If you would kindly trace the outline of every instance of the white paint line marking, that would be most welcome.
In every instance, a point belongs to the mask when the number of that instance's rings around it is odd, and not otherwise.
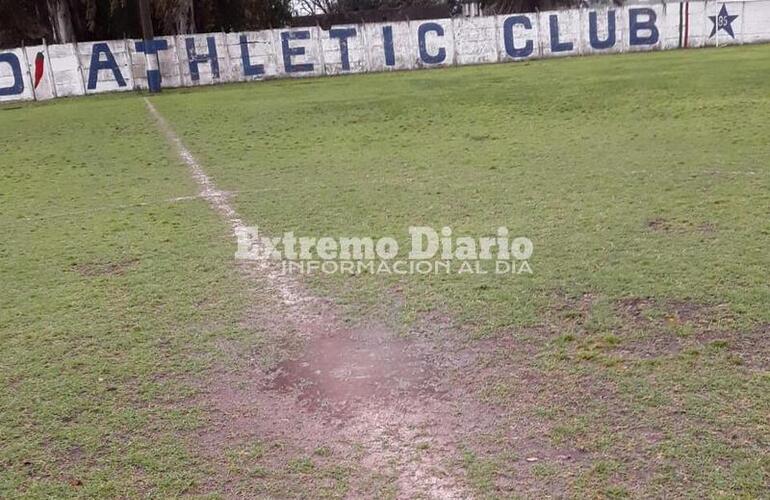
[[[146,96],[144,99],[147,107],[167,139],[175,148],[181,158],[187,166],[194,180],[200,188],[199,197],[206,199],[214,209],[229,221],[234,236],[245,233],[248,227],[229,202],[230,193],[220,190],[205,172],[194,156]],[[258,265],[262,276],[268,279],[278,292],[282,300],[286,305],[295,307],[302,302],[314,300],[314,298],[304,293],[294,280],[282,273],[279,266],[272,262],[265,260],[253,262]],[[295,311],[298,316],[303,316],[300,311]]]

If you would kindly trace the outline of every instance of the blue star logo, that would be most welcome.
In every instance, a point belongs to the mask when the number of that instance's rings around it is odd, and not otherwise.
[[[708,16],[713,24],[713,28],[709,38],[714,36],[718,30],[723,30],[729,34],[734,39],[735,37],[732,26],[732,22],[740,16],[736,15],[729,15],[725,4],[723,4],[717,16]]]

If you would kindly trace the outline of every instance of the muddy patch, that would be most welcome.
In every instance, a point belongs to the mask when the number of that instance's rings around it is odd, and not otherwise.
[[[526,340],[517,331],[494,338],[472,340],[449,328],[441,336],[425,336],[421,324],[437,320],[431,314],[402,336],[383,326],[347,325],[327,310],[311,312],[320,303],[311,300],[304,303],[305,316],[287,316],[283,305],[268,310],[263,305],[250,313],[248,321],[254,325],[271,325],[271,339],[265,345],[287,344],[286,337],[301,337],[301,343],[281,353],[284,359],[276,363],[250,363],[239,370],[227,369],[213,377],[203,403],[212,408],[210,424],[200,430],[199,441],[214,462],[222,462],[226,450],[243,449],[249,442],[269,440],[272,452],[260,460],[275,488],[292,488],[297,475],[287,471],[298,457],[311,457],[317,472],[331,466],[349,471],[344,496],[353,498],[391,496],[402,498],[472,498],[464,456],[471,447],[481,460],[504,453],[516,454],[516,477],[510,478],[510,491],[538,491],[544,484],[535,472],[539,463],[555,461],[570,469],[582,466],[589,454],[570,446],[555,446],[550,438],[551,424],[535,415],[532,408],[560,404],[555,398],[554,386],[563,382],[549,379],[532,365],[534,354],[543,340],[539,334]],[[255,485],[242,477],[223,472],[226,479],[210,489],[236,497]],[[301,492],[323,487],[316,476],[307,474]],[[567,477],[552,489],[555,495],[565,490]],[[279,325],[292,322],[296,328],[284,330]],[[575,408],[586,395],[575,395]],[[277,490],[263,491],[266,496],[277,494]]]
[[[409,397],[431,396],[437,394],[439,382],[436,375],[410,342],[400,338],[395,338],[383,327],[367,328],[363,327],[310,338],[304,354],[299,358],[282,362],[273,372],[268,374],[268,389],[293,392],[308,411],[324,410],[334,414],[348,414],[357,405],[371,399],[386,403]]]
[[[493,426],[488,408],[474,397],[466,385],[457,383],[459,371],[473,365],[472,356],[461,343],[449,337],[428,340],[411,332],[400,335],[380,324],[350,324],[338,317],[334,307],[326,300],[312,296],[298,282],[291,285],[297,300],[289,303],[260,294],[261,286],[255,286],[255,307],[247,313],[244,327],[260,331],[266,336],[255,355],[247,356],[238,348],[222,349],[232,361],[211,379],[201,404],[211,409],[211,422],[199,431],[199,444],[214,463],[224,463],[227,450],[240,449],[256,439],[277,444],[270,456],[261,458],[277,488],[292,488],[297,474],[290,469],[298,457],[311,457],[317,472],[325,466],[348,471],[346,496],[376,497],[389,490],[401,497],[468,498],[463,469],[457,465],[458,446],[469,430],[484,421]],[[229,496],[239,496],[248,479],[234,475],[210,489],[224,492]],[[318,474],[304,474],[303,492],[320,487]],[[256,283],[265,280],[257,275],[252,275]],[[279,492],[264,491],[268,497]],[[321,458],[314,451],[325,450]]]

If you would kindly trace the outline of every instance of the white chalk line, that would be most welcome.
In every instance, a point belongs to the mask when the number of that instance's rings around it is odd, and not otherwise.
[[[146,96],[144,100],[148,109],[166,138],[174,147],[181,158],[187,166],[193,179],[199,187],[199,197],[207,200],[211,207],[230,222],[234,237],[246,233],[248,227],[229,202],[229,193],[218,189],[191,152],[184,144],[181,139],[149,100]],[[279,267],[275,263],[265,260],[259,260],[253,263],[259,267],[260,274],[267,279],[278,292],[283,303],[288,306],[293,307],[302,302],[314,299],[301,291],[299,286],[291,279],[282,273]],[[295,312],[301,313],[295,307]]]

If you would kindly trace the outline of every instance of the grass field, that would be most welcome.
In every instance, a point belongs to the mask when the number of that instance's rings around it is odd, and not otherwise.
[[[406,246],[408,225],[452,226],[456,233],[484,236],[503,226],[534,241],[533,275],[315,276],[303,280],[313,294],[330,298],[346,324],[382,323],[406,341],[441,346],[444,338],[475,353],[471,364],[449,358],[440,376],[492,422],[456,429],[436,468],[462,486],[463,496],[764,496],[770,489],[770,114],[770,46],[535,61],[527,63],[261,83],[165,92],[150,99],[245,220],[273,234],[400,236]],[[217,411],[212,386],[256,384],[249,376],[303,352],[280,312],[265,317],[253,311],[275,310],[275,294],[266,280],[243,273],[233,257],[235,243],[229,227],[209,205],[137,94],[93,97],[0,108],[0,229],[0,347],[0,497],[100,496],[404,496],[403,463],[366,464],[366,447],[348,435],[322,444],[234,428]],[[428,438],[411,444],[417,457],[438,447]],[[223,426],[221,442],[206,430]],[[431,404],[450,406],[450,400],[434,397]]]

